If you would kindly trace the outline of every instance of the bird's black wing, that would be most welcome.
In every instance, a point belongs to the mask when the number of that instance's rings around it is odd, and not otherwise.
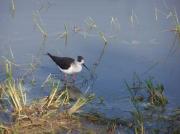
[[[60,68],[64,69],[68,69],[74,61],[74,59],[67,57],[61,57],[61,58],[58,63],[56,63],[59,67],[60,65]]]
[[[64,69],[68,69],[70,66],[74,61],[74,59],[73,58],[65,57],[60,57],[54,56],[48,53],[49,57],[61,68]]]

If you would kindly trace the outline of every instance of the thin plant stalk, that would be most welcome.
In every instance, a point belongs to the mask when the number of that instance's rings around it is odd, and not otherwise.
[[[59,87],[59,82],[55,87],[54,86],[50,95],[47,103],[47,107],[49,107],[51,105],[54,98]]]
[[[38,14],[37,13],[33,13],[33,20],[35,24],[38,29],[42,34],[45,39],[48,35],[48,34],[43,27],[38,18]]]
[[[106,37],[105,36],[103,32],[99,32],[100,37],[102,38],[105,44],[106,46],[108,42]]]

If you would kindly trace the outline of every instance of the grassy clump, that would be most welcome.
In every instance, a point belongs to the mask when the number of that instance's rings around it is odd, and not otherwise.
[[[141,98],[138,95],[138,90],[139,92],[142,90],[139,90],[143,87],[141,87],[142,85],[140,84],[141,82],[140,83],[138,78],[138,85],[137,83],[133,83],[133,87],[130,87],[128,83],[127,82],[125,83],[130,94],[130,99],[132,104],[133,104],[134,109],[135,110],[130,112],[132,117],[133,127],[133,132],[136,134],[145,134],[144,117],[143,113],[139,107],[139,102],[141,102],[140,99],[137,98]],[[143,96],[142,98],[144,98]]]
[[[13,108],[14,111],[19,113],[26,104],[26,95],[24,87],[21,81],[16,81],[13,79],[12,66],[11,62],[8,61],[7,60],[5,65],[6,67],[6,78],[5,82],[1,84],[1,86],[10,103]]]
[[[147,80],[146,83],[147,90],[149,95],[148,96],[148,101],[152,104],[150,105],[161,106],[165,106],[168,102],[167,98],[164,96],[164,88],[162,84],[158,84],[155,86],[152,82],[151,80]]]
[[[6,124],[6,125],[2,126],[1,129],[2,133],[6,132],[8,130],[9,132],[24,133],[32,133],[35,131],[39,133],[55,133],[72,131],[78,131],[76,132],[83,131],[88,131],[83,126],[80,121],[79,118],[73,115],[80,108],[86,104],[87,104],[87,101],[86,101],[82,103],[78,100],[74,103],[76,104],[71,104],[68,100],[68,94],[66,90],[62,92],[61,93],[61,94],[57,96],[57,91],[56,91],[58,86],[56,85],[52,90],[49,96],[38,100],[33,102],[30,104],[22,105],[18,103],[15,103],[14,96],[9,96],[9,99],[11,99],[14,101],[10,101],[11,105],[12,105],[14,110],[18,110],[19,113],[15,112],[12,113],[14,120],[14,121],[10,126]],[[71,105],[68,107],[66,106]],[[61,112],[58,111],[60,110]]]
[[[18,133],[32,133],[35,131],[40,133],[49,132],[49,133],[56,132],[56,133],[60,131],[64,130],[65,132],[73,130],[79,131],[82,126],[78,118],[72,115],[78,110],[89,102],[93,97],[93,95],[87,95],[87,96],[83,98],[79,98],[75,103],[71,103],[69,100],[69,94],[67,89],[59,93],[60,87],[60,82],[56,82],[52,80],[51,87],[51,91],[49,95],[49,96],[39,99],[28,104],[27,104],[25,88],[24,87],[22,80],[14,80],[13,75],[12,65],[10,61],[6,61],[5,65],[6,69],[6,80],[0,84],[0,94],[2,98],[6,98],[8,101],[12,109],[11,113],[13,117],[14,121],[15,122],[12,122],[10,126],[6,124],[7,125],[3,124],[0,126],[0,132],[3,133],[15,132]]]
[[[167,98],[164,94],[164,88],[162,84],[154,84],[152,80],[153,79],[149,79],[144,82],[140,81],[140,79],[136,76],[132,85],[129,85],[126,81],[126,85],[128,90],[130,94],[130,100],[134,108],[134,110],[130,112],[132,117],[133,127],[133,132],[136,134],[154,133],[157,130],[162,132],[165,131],[169,131],[167,130],[161,130],[160,126],[164,124],[166,121],[166,124],[169,124],[169,121],[165,118],[167,117],[164,111],[164,108],[168,102]],[[150,129],[146,126],[151,126],[151,130],[148,130]],[[156,125],[157,123],[157,127]]]
[[[144,116],[140,109],[138,108],[139,107],[134,104],[135,110],[131,112],[131,114],[133,118],[133,123],[134,133],[137,134],[145,134],[145,125],[144,122],[145,124],[144,117]]]
[[[5,91],[7,94],[11,104],[12,104],[14,111],[20,112],[22,110],[23,106],[27,105],[26,104],[26,92],[25,94],[23,86],[21,82],[17,82],[17,85],[15,81],[7,81],[5,85],[5,89],[6,87]]]
[[[64,91],[59,95],[57,97],[57,92],[59,89],[59,81],[57,84],[53,83],[50,94],[45,102],[44,106],[42,106],[47,108],[51,107],[54,107],[58,108],[59,106],[67,104],[69,101],[69,97],[68,92]]]
[[[0,133],[2,134],[6,134],[10,133],[9,128],[1,124],[0,125]]]
[[[68,111],[69,114],[71,115],[76,112],[83,106],[89,102],[94,98],[94,97],[93,93],[92,95],[90,95],[86,97],[80,97],[75,103]]]
[[[73,113],[77,111],[80,107],[77,105],[79,101],[75,102],[75,104],[71,104],[69,101],[69,96],[67,90],[64,90],[59,96],[58,92],[59,86],[60,85],[56,84],[52,86],[52,87],[50,95],[48,96],[33,102],[31,104],[24,106],[22,110],[21,111],[21,116],[19,116],[15,115],[16,120],[14,124],[12,125],[10,129],[17,132],[18,133],[32,133],[35,131],[39,133],[58,133],[72,131],[76,131],[78,132],[84,130],[83,126],[80,121],[78,117],[74,116]],[[81,107],[85,105],[86,103],[82,103]],[[73,108],[73,110],[70,109]],[[71,113],[68,112],[71,111]]]

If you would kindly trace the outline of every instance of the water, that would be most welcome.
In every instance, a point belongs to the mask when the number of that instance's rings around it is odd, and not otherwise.
[[[180,0],[174,0],[169,1],[163,0],[136,0],[132,1],[128,0],[124,1],[120,0],[109,0],[99,1],[91,0],[87,1],[81,0],[71,1],[59,0],[30,0],[26,1],[22,0],[15,0],[16,11],[12,13],[10,0],[1,0],[0,5],[0,56],[11,57],[10,52],[10,48],[13,52],[14,59],[17,64],[23,65],[20,67],[16,67],[19,71],[14,72],[17,78],[22,73],[30,67],[26,64],[32,63],[32,59],[39,59],[40,63],[34,72],[26,78],[30,80],[33,78],[37,81],[34,87],[27,83],[26,86],[29,95],[29,99],[35,98],[42,96],[47,95],[49,91],[40,87],[42,83],[50,73],[55,74],[59,79],[62,75],[54,63],[44,54],[47,52],[61,56],[68,56],[76,58],[77,54],[85,57],[87,66],[92,70],[100,56],[100,62],[96,69],[96,78],[93,84],[90,80],[87,86],[80,85],[84,78],[89,78],[89,72],[84,69],[77,79],[78,86],[84,91],[88,90],[94,92],[98,97],[103,97],[105,101],[103,106],[98,106],[98,110],[109,116],[120,116],[125,111],[131,110],[131,106],[127,98],[128,92],[125,87],[124,80],[131,82],[134,73],[138,74],[142,80],[146,79],[152,76],[159,82],[163,83],[165,87],[165,92],[169,100],[169,107],[178,107],[180,101],[179,94],[180,64],[180,51],[178,38],[174,45],[174,41],[177,36],[171,31],[175,26],[174,18],[171,14],[175,8],[178,15],[180,12],[179,6]],[[38,29],[33,20],[33,15],[37,15],[37,19],[49,35],[44,41],[41,33]],[[66,23],[68,30],[67,45],[64,38],[58,38],[58,33],[63,33],[65,30],[64,26]],[[88,27],[86,23],[91,23],[91,18],[94,20],[97,26],[88,32]],[[104,42],[98,33],[102,31],[107,39],[108,43],[104,50]],[[73,32],[74,26],[79,26],[80,32]],[[112,21],[112,16],[115,22]]]

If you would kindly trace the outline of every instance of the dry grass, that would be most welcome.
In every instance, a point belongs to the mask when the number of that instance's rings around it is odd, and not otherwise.
[[[92,95],[90,95],[86,97],[80,97],[75,103],[68,111],[69,114],[71,115],[76,112],[83,106],[93,99],[94,97],[93,93]]]
[[[65,132],[70,131],[80,132],[81,131],[87,131],[83,126],[78,117],[74,116],[73,113],[75,112],[84,105],[90,100],[90,97],[84,98],[82,103],[79,98],[75,104],[70,104],[69,100],[69,96],[67,90],[64,90],[59,96],[58,94],[59,84],[54,84],[51,91],[50,95],[33,102],[30,104],[26,104],[22,97],[24,94],[22,95],[19,90],[20,89],[16,83],[14,82],[9,83],[5,83],[0,86],[5,87],[9,89],[4,89],[9,99],[9,101],[13,108],[13,113],[12,113],[14,120],[14,121],[10,126],[8,125],[1,125],[0,128],[2,133],[10,133],[14,132],[19,133],[28,133],[30,134],[35,132],[35,131],[39,133],[57,133],[63,131]],[[68,105],[72,105],[71,109]],[[59,110],[62,109],[60,113]]]
[[[21,81],[15,81],[13,78],[12,66],[11,62],[8,61],[7,60],[5,65],[6,67],[6,78],[5,82],[1,84],[1,86],[3,90],[5,93],[5,94],[9,100],[10,103],[13,108],[13,110],[19,113],[22,109],[25,104],[26,106],[26,95],[24,87]]]

